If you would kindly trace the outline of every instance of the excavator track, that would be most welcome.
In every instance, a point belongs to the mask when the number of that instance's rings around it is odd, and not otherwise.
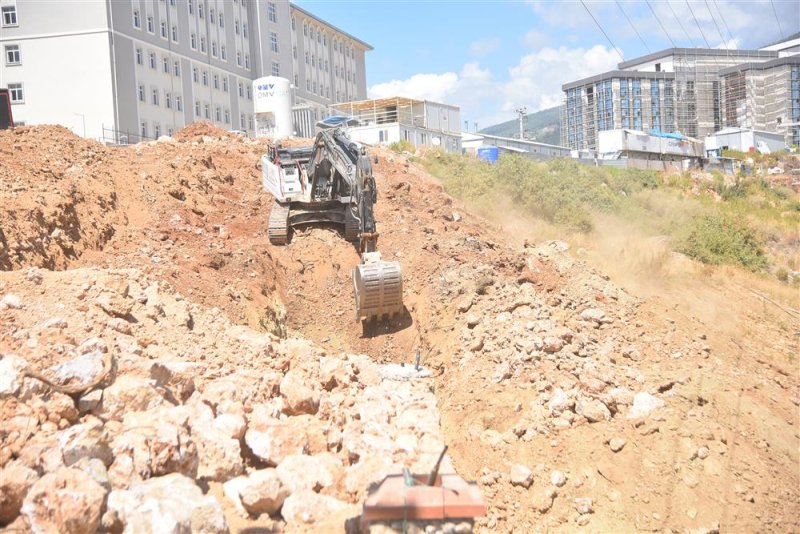
[[[359,239],[360,228],[359,221],[353,216],[351,208],[348,205],[345,209],[344,230],[344,236],[347,241],[352,242],[357,242]]]
[[[289,225],[288,223],[290,208],[288,204],[281,204],[276,201],[273,204],[270,214],[268,228],[268,237],[271,244],[276,245],[286,245],[289,240]]]
[[[404,312],[402,297],[402,274],[399,262],[383,261],[377,252],[363,254],[361,263],[353,271],[353,278],[356,306],[356,319],[374,320],[393,317]]]

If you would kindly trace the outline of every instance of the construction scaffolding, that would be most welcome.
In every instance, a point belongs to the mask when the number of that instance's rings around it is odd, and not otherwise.
[[[673,48],[618,64],[619,69],[563,85],[564,103],[562,118],[562,144],[576,150],[596,150],[598,132],[613,129],[654,130],[679,133],[692,138],[701,138],[721,129],[729,120],[721,71],[745,63],[759,64],[777,58],[779,52],[759,50],[727,50],[692,48]]]

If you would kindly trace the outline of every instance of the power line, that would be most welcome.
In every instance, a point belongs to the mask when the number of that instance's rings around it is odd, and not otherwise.
[[[682,23],[680,18],[677,15],[672,7],[670,1],[666,1],[667,6],[669,7],[673,15],[687,38],[692,47],[696,46],[685,28]]]
[[[650,0],[644,0],[650,9],[660,26],[662,30],[672,45],[673,48],[677,48],[675,43],[670,36],[665,27],[658,16],[655,12],[649,1]]]
[[[603,34],[606,38],[611,46],[616,50],[622,61],[624,61],[624,57],[620,50],[615,46],[605,31],[594,16],[586,5],[584,0],[580,0],[581,4],[593,20]]]
[[[773,12],[777,22],[780,34],[782,39],[784,38],[784,34],[781,25],[773,0],[770,0]]]
[[[651,51],[646,43],[642,37],[636,29],[631,20],[626,13],[622,7],[622,6],[618,0],[616,0],[616,3],[623,15],[629,23],[631,27],[647,50],[649,54]]]
[[[722,44],[725,49],[728,50],[728,46],[723,35],[714,15],[707,0],[704,0],[707,8],[721,39]]]
[[[732,42],[734,39],[729,27],[728,26],[726,20],[722,11],[717,3],[717,0],[713,0],[713,2],[718,11],[719,14],[724,26],[726,27],[726,30],[730,41]]]
[[[686,0],[686,4],[689,9],[701,35],[708,49],[712,48],[711,47],[708,41],[703,32],[698,20],[693,11],[689,2],[689,0]]]

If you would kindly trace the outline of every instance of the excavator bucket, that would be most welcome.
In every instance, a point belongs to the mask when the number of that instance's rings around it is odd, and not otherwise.
[[[399,262],[383,261],[379,252],[369,252],[362,255],[362,262],[353,271],[353,279],[356,307],[356,321],[363,319],[368,320],[394,316],[403,313],[404,309],[402,298],[402,281],[401,268]]]

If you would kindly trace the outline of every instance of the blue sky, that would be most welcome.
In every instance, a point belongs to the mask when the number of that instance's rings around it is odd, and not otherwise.
[[[580,1],[475,1],[295,0],[296,4],[372,45],[375,50],[367,53],[367,84],[370,98],[397,95],[432,99],[462,106],[462,118],[483,127],[515,117],[513,110],[524,104],[531,112],[560,103],[560,84],[614,68],[620,60],[620,52],[626,60],[675,45],[680,47],[703,46],[735,48],[756,48],[800,30],[800,0],[655,0],[643,1],[619,0],[584,0],[587,7],[619,51],[613,48]]]

